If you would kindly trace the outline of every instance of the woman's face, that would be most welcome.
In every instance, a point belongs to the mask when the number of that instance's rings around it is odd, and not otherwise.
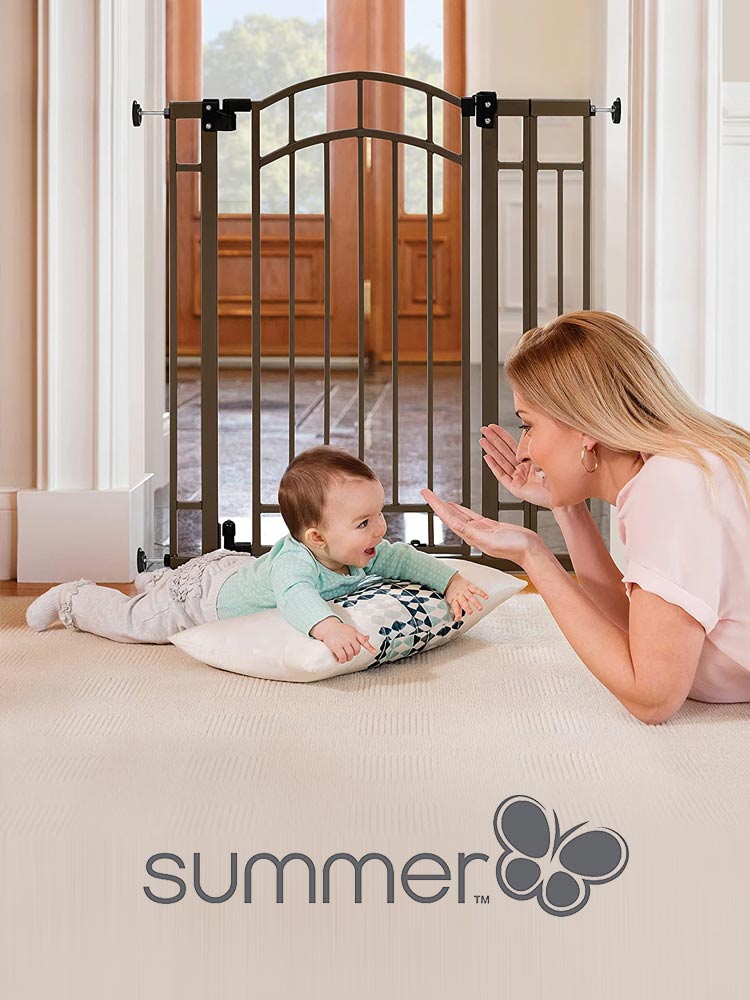
[[[581,462],[581,449],[589,439],[580,432],[559,422],[547,414],[532,407],[519,393],[514,391],[514,405],[521,424],[521,435],[516,455],[518,461],[528,459],[544,473],[546,487],[550,493],[552,506],[574,505],[591,496],[591,474],[587,473]],[[596,463],[592,455],[585,460],[589,468]]]

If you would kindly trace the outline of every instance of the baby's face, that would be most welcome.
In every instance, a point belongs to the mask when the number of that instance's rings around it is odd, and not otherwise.
[[[384,502],[384,490],[379,481],[347,479],[334,484],[328,495],[321,532],[325,538],[330,558],[345,565],[364,568],[375,555],[375,546],[383,539],[387,529],[382,510]]]

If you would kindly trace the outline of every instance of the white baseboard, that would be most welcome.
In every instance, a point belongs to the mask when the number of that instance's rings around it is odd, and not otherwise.
[[[17,547],[17,488],[0,488],[0,580],[12,580],[16,578]]]
[[[139,546],[148,551],[153,533],[153,478],[150,474],[129,490],[69,491],[20,490],[17,494],[18,540],[17,578],[19,582],[52,583],[85,578],[101,583],[110,582],[121,583],[133,581],[136,573],[136,553]]]

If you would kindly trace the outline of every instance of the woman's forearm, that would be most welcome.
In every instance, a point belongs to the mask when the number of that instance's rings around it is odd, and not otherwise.
[[[585,503],[570,507],[553,508],[553,514],[562,531],[578,582],[599,609],[620,629],[627,632],[629,627],[629,602],[622,580],[622,574],[612,559]]]
[[[646,693],[638,687],[630,649],[629,636],[611,621],[584,590],[571,577],[541,540],[537,540],[524,560],[523,568],[539,593],[568,641],[588,669],[624,706],[631,714],[645,722],[651,722],[657,707],[649,703]]]

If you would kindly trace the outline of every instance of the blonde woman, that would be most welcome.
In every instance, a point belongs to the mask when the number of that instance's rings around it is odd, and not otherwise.
[[[606,312],[571,312],[522,335],[504,364],[522,431],[519,443],[496,423],[482,428],[484,459],[500,483],[517,498],[551,509],[564,536],[577,578],[569,576],[536,533],[511,524],[495,522],[423,490],[424,498],[452,531],[487,554],[513,560],[526,572],[587,669],[640,721],[651,724],[667,721],[688,698],[708,702],[750,702],[750,432],[703,409],[690,398],[646,339],[622,319]],[[612,560],[584,502],[593,496],[613,504],[628,566],[623,576]]]

